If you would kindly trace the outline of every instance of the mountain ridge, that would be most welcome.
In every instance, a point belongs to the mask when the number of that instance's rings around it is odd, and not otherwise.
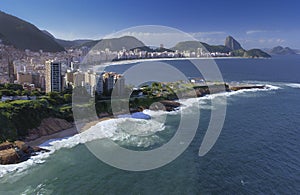
[[[34,25],[19,18],[1,11],[0,12],[0,38],[4,44],[8,44],[12,45],[16,48],[22,50],[29,49],[33,51],[37,51],[42,50],[48,52],[55,52],[66,51],[61,45],[54,41],[51,37],[40,30]]]
[[[275,55],[294,55],[298,53],[294,50],[288,47],[277,46],[268,51],[268,53]]]
[[[265,52],[259,49],[253,49],[247,50],[243,49],[239,42],[234,39],[233,37],[229,36],[225,38],[225,44],[223,45],[209,45],[209,44],[198,41],[185,41],[177,43],[174,47],[170,48],[173,50],[177,50],[182,51],[188,50],[194,52],[196,52],[198,48],[202,48],[204,51],[213,52],[227,53],[231,52],[232,56],[241,57],[257,57],[270,58],[271,56]]]

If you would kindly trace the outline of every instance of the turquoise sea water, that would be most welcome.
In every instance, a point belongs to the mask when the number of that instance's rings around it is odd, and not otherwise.
[[[220,136],[212,149],[203,158],[197,154],[207,128],[212,106],[209,98],[198,99],[201,110],[200,124],[195,137],[186,151],[174,161],[163,167],[149,171],[135,172],[120,170],[102,162],[91,153],[83,143],[95,139],[95,135],[89,133],[71,138],[69,140],[55,143],[50,154],[35,157],[24,163],[10,166],[0,166],[0,194],[300,194],[300,106],[299,102],[300,92],[300,57],[275,57],[271,59],[221,59],[216,61],[226,81],[260,83],[272,86],[271,90],[256,90],[244,91],[233,94],[223,94],[227,99],[227,112],[224,126]],[[148,150],[162,145],[168,142],[174,134],[178,125],[179,113],[157,113],[148,111],[154,120],[146,121],[131,119],[117,119],[113,121],[106,121],[98,124],[106,135],[99,134],[99,138],[108,137],[113,139],[123,147],[139,150]],[[187,61],[168,61],[190,77],[198,76]],[[141,131],[146,128],[154,134],[141,138],[127,135],[126,130]],[[107,68],[111,70],[121,72],[132,65],[121,65]],[[183,103],[185,108],[191,109],[191,116],[194,108],[188,101]],[[155,119],[164,115],[168,118],[164,124]]]

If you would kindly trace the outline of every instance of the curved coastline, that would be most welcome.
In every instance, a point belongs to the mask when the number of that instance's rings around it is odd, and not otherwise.
[[[164,61],[182,60],[209,60],[226,59],[253,59],[253,58],[241,57],[198,57],[200,58],[194,57],[190,57],[188,58],[156,58],[142,59],[124,60],[120,61],[116,61],[106,62],[101,64],[95,65],[98,66],[104,66],[119,65],[123,65],[130,64],[147,62]],[[255,58],[256,59],[270,59],[268,58]]]

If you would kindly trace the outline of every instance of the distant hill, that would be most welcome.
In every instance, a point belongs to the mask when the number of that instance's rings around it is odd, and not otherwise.
[[[81,45],[87,44],[91,42],[94,42],[94,40],[87,39],[71,40],[67,40],[59,39],[55,38],[55,36],[51,34],[51,33],[46,30],[41,31],[43,32],[47,35],[51,37],[60,45],[66,49],[71,48],[76,48],[81,47]]]
[[[55,52],[64,51],[64,48],[50,37],[50,36],[44,33],[35,26],[29,23],[14,16],[5,13],[0,11],[0,38],[4,44],[8,44],[12,45],[16,48],[24,50],[25,49],[29,49],[33,51],[37,51],[41,50],[49,52]]]
[[[215,52],[227,53],[231,52],[233,56],[240,57],[271,57],[270,55],[263,51],[259,49],[252,49],[248,51],[242,48],[242,47],[233,37],[229,36],[228,36],[225,41],[225,45],[209,45],[209,44],[197,41],[186,41],[177,43],[174,47],[171,48],[171,50],[185,51],[189,51],[196,52],[198,48],[202,48],[204,50],[202,51]]]
[[[88,41],[87,41],[83,43],[76,46],[76,45],[72,48],[78,48],[85,47],[92,48],[100,41],[102,40],[90,40]]]
[[[278,47],[275,47],[269,51],[267,51],[271,54],[276,55],[293,55],[297,54],[296,51],[288,47],[285,47],[285,48],[281,46],[276,46]]]
[[[251,49],[249,50],[244,52],[243,57],[257,57],[270,58],[271,56],[267,53],[259,49]]]
[[[104,50],[107,48],[111,50],[112,51],[118,51],[123,49],[124,48],[128,50],[130,50],[134,48],[143,47],[145,46],[144,43],[134,37],[130,36],[122,36],[124,37],[108,39],[103,39],[99,41],[95,41],[88,44],[95,44],[94,49],[100,50]]]
[[[71,40],[73,41],[59,39],[55,39],[57,43],[58,43],[62,46],[67,49],[70,48],[76,48],[86,45],[84,44],[88,44],[95,41],[86,39],[80,40]]]
[[[207,43],[195,41],[183,41],[185,42],[180,42],[175,45],[174,47],[170,48],[170,49],[174,51],[178,50],[179,51],[186,51],[197,52],[198,47],[203,49],[203,51],[214,52],[221,52],[226,53],[231,51],[230,49],[222,45],[220,45],[216,46],[207,44]]]
[[[142,51],[150,52],[154,52],[156,50],[154,49],[153,49],[148,46],[141,46],[143,47],[138,47],[130,49],[132,51],[136,49],[138,49]]]

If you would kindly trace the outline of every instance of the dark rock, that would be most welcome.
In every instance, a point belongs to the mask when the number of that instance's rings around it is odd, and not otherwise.
[[[1,146],[0,153],[0,164],[14,164],[22,162],[27,160],[32,156],[37,155],[38,152],[49,152],[49,150],[37,147],[31,147],[21,141],[15,141],[14,143],[8,142],[6,142],[0,145]]]
[[[18,162],[19,162],[19,157],[16,151],[14,150],[16,149],[11,148],[10,149],[2,150],[0,152],[0,164],[14,164]]]
[[[168,100],[164,100],[159,102],[160,103],[164,106],[166,111],[173,111],[177,108],[180,107],[181,104],[178,102]]]
[[[243,50],[243,49],[238,41],[235,40],[232,36],[228,36],[225,41],[225,46],[233,51],[236,50]]]
[[[5,143],[1,143],[0,146],[0,150],[4,150],[8,149],[13,148],[13,143],[9,142],[3,142]]]

